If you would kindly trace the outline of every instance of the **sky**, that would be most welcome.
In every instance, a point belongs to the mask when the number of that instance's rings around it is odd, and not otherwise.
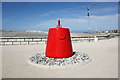
[[[119,2],[119,0],[0,0],[3,2]]]
[[[18,31],[33,30],[48,31],[49,28],[55,28],[57,24],[57,20],[60,15],[61,23],[62,27],[65,28],[69,28],[71,32],[88,32],[89,23],[89,19],[87,15],[87,8],[83,7],[85,6],[89,6],[90,10],[90,30],[92,31],[96,31],[96,30],[100,31],[116,29],[118,28],[118,3],[116,2],[2,2],[2,30],[11,30]],[[96,5],[93,5],[93,3],[96,3]]]

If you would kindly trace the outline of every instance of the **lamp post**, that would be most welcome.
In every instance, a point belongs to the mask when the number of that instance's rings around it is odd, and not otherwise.
[[[90,10],[89,6],[84,6],[84,8],[87,8],[87,12],[88,20],[88,28],[89,36],[88,39],[89,37],[88,41],[90,42],[90,28],[91,30],[90,25]]]
[[[89,36],[89,43],[90,41],[90,36],[91,30],[90,17],[90,6],[84,6],[84,8],[87,8],[87,12],[88,20],[88,24]],[[96,3],[91,4],[94,5],[96,5]]]

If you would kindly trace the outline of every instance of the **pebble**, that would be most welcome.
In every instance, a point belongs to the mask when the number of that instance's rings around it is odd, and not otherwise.
[[[68,58],[52,58],[46,57],[44,53],[38,53],[34,55],[29,58],[29,61],[33,63],[38,64],[50,66],[65,66],[77,64],[82,62],[86,62],[90,61],[90,59],[88,55],[84,53],[76,52],[74,52],[76,53],[72,56]]]

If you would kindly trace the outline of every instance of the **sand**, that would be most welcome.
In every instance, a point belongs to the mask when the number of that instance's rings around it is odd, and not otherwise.
[[[78,64],[70,67],[58,68],[46,68],[30,65],[27,61],[27,60],[31,55],[37,53],[46,51],[45,50],[45,45],[46,44],[42,43],[38,45],[10,45],[2,46],[2,50],[3,50],[2,54],[3,62],[3,66],[2,71],[3,69],[2,77],[5,78],[118,78],[118,38],[115,38],[107,40],[103,40],[96,42],[73,42],[73,50],[76,51],[83,52],[87,54],[91,57],[92,61],[87,64]]]

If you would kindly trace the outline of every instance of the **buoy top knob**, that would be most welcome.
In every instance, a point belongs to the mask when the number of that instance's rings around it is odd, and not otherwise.
[[[60,23],[60,18],[58,19],[58,23],[57,27],[61,27],[62,25]]]

